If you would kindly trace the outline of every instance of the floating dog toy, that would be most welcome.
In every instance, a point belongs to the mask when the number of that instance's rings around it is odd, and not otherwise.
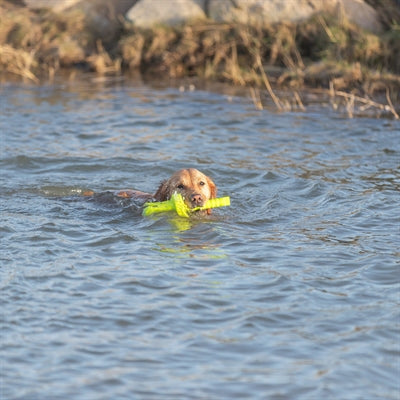
[[[172,196],[170,200],[165,201],[161,202],[149,202],[144,204],[145,207],[143,211],[143,216],[148,216],[152,214],[171,211],[176,211],[177,214],[182,217],[189,217],[190,213],[200,210],[204,210],[217,207],[228,206],[230,205],[230,198],[228,197],[217,198],[208,200],[204,205],[200,207],[190,208],[187,206],[181,194],[175,192]]]

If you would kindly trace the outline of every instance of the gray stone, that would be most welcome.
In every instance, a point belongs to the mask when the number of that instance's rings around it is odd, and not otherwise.
[[[60,12],[72,6],[80,1],[81,0],[28,0],[24,0],[24,1],[28,8],[32,9],[36,9],[45,8],[51,9],[55,12]]]
[[[343,17],[365,29],[378,33],[381,29],[378,13],[369,5],[363,0],[209,0],[208,5],[208,16],[212,19],[218,22],[236,22],[245,24],[260,25],[271,24],[279,22],[298,22],[309,18],[318,13],[330,13],[342,18]]]
[[[345,18],[347,18],[352,22],[364,29],[373,32],[377,33],[381,32],[383,28],[378,14],[373,7],[366,3],[362,0],[343,0],[338,2],[339,3],[337,7],[339,13],[342,12]]]
[[[218,22],[237,22],[245,24],[260,24],[262,25],[286,21],[297,21],[309,18],[316,10],[314,3],[322,3],[317,5],[320,9],[323,2],[316,0],[288,0],[284,1],[280,0],[209,0],[209,4],[208,9],[210,18]],[[333,0],[326,0],[325,3],[329,3]]]
[[[206,15],[204,11],[205,4],[205,0],[139,0],[129,11],[126,15],[127,19],[134,23],[135,26],[146,28],[156,25],[162,25],[173,26],[192,20],[198,20],[205,19]]]
[[[119,18],[124,15],[136,4],[138,0],[81,0],[77,3],[76,7],[86,11],[88,13],[101,15],[108,19]]]
[[[125,14],[138,0],[82,0],[69,10],[81,10],[85,15],[89,25],[93,31],[98,33],[105,39],[108,35],[111,39],[121,26],[121,22]]]
[[[24,0],[26,5],[30,8],[49,8],[56,12],[64,12],[65,10],[78,8],[84,11],[89,20],[102,31],[113,31],[120,21],[120,16],[126,14],[126,18],[139,27],[148,28],[157,24],[171,26],[191,21],[209,18],[217,22],[241,23],[255,25],[262,25],[287,21],[294,22],[305,20],[318,13],[329,13],[350,21],[367,30],[377,33],[383,29],[377,11],[363,0],[111,0]]]
[[[80,9],[88,13],[97,14],[101,14],[109,18],[118,16],[119,15],[123,15],[139,0],[61,0],[23,0],[27,7],[31,9],[35,9],[48,8],[55,12],[61,12],[70,9]]]

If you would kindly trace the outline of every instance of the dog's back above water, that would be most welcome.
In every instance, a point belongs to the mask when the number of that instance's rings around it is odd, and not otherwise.
[[[170,199],[172,195],[176,192],[181,194],[185,202],[189,208],[199,207],[204,206],[205,202],[211,199],[216,198],[217,194],[217,188],[212,179],[200,171],[194,168],[188,168],[177,171],[167,179],[162,182],[154,194],[144,192],[137,190],[121,190],[114,192],[114,195],[121,198],[128,198],[139,201],[144,203],[148,201],[165,201]],[[91,196],[95,193],[91,191],[85,191],[83,194],[87,196]],[[210,214],[210,209],[204,212]]]

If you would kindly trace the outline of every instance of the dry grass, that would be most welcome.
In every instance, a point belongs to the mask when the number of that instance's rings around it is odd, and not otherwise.
[[[2,70],[36,82],[44,77],[50,78],[62,68],[77,67],[103,74],[119,74],[126,70],[162,77],[182,78],[190,76],[227,82],[249,88],[255,105],[259,109],[265,106],[265,93],[271,98],[277,110],[306,109],[298,91],[306,86],[335,93],[338,105],[344,103],[350,117],[358,105],[387,111],[397,118],[400,106],[400,24],[385,13],[386,30],[379,36],[366,32],[347,22],[319,16],[301,24],[288,23],[264,27],[252,27],[235,24],[195,23],[176,28],[158,27],[151,30],[141,30],[129,25],[121,25],[111,36],[103,34],[93,27],[93,22],[86,20],[83,12],[77,10],[56,15],[49,12],[31,12],[26,9],[3,1],[0,5],[0,66]],[[291,100],[280,98],[276,93],[276,88],[283,88],[292,93]],[[382,95],[385,102],[369,102],[376,95]]]
[[[33,53],[29,53],[23,50],[17,50],[12,47],[8,45],[0,45],[0,68],[7,72],[12,73],[21,77],[35,82],[39,82],[39,80],[32,71],[36,66],[36,61]]]

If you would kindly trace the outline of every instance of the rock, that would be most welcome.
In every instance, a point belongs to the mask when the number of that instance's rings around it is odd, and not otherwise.
[[[123,14],[131,8],[138,0],[115,0],[111,1],[107,0],[23,0],[27,7],[31,9],[37,9],[46,8],[50,9],[55,12],[60,12],[70,8],[76,5],[82,8],[92,9],[107,8],[108,10],[112,10],[115,14]]]
[[[337,2],[339,3],[337,7],[339,13],[342,12],[344,16],[357,25],[364,29],[375,33],[379,33],[382,31],[383,27],[381,23],[379,14],[373,7],[366,3],[362,0],[343,0]]]
[[[57,13],[63,13],[67,15],[72,13],[78,10],[84,14],[89,26],[95,31],[102,33],[103,36],[113,35],[116,30],[120,28],[123,15],[138,1],[136,0],[57,0],[24,0],[24,1],[28,8],[34,9],[47,8]]]
[[[54,12],[62,14],[65,18],[70,19],[83,16],[86,28],[92,40],[98,39],[107,46],[112,45],[114,41],[118,39],[121,29],[125,13],[138,1],[136,0],[46,0],[24,0],[27,7],[32,9],[47,8]],[[83,41],[89,41],[87,35]]]
[[[67,11],[72,11],[79,10],[85,14],[86,20],[88,26],[94,34],[99,36],[103,42],[112,42],[120,29],[124,15],[138,0],[115,0],[111,1],[107,0],[81,0]]]
[[[206,19],[206,15],[204,11],[205,4],[205,0],[167,0],[163,1],[147,0],[139,0],[129,11],[126,16],[135,26],[146,28],[159,24],[163,25],[172,26],[177,25],[192,20]]]
[[[24,0],[24,1],[28,8],[33,9],[47,8],[52,10],[55,12],[60,12],[72,6],[80,1],[81,0],[56,0],[58,1],[50,0]]]
[[[56,12],[63,12],[67,10],[79,9],[83,11],[93,25],[98,27],[98,31],[104,31],[107,37],[109,31],[114,31],[121,20],[120,16],[126,14],[126,18],[139,27],[148,28],[158,24],[172,26],[190,21],[209,18],[217,22],[236,22],[245,24],[262,25],[288,21],[297,22],[307,19],[318,13],[330,13],[342,19],[346,19],[367,30],[378,33],[382,30],[382,25],[377,11],[364,0],[112,0],[23,0],[29,8],[49,8]]]
[[[85,11],[89,14],[96,15],[94,14],[100,15],[107,19],[115,19],[125,15],[126,12],[136,4],[138,0],[80,0],[76,7],[81,9]]]
[[[280,0],[208,0],[208,17],[218,22],[237,22],[245,24],[260,25],[270,24],[287,21],[292,22],[298,22],[309,18],[318,13],[328,13],[336,15],[341,18],[345,17],[350,21],[365,29],[375,32],[381,31],[381,26],[378,13],[363,0],[288,0],[284,1]]]
[[[245,24],[268,24],[285,21],[296,21],[305,19],[309,17],[315,12],[315,8],[313,4],[315,0],[308,1],[304,0],[289,1],[275,0],[209,0],[208,9],[210,18],[218,22],[237,22]],[[331,2],[331,0],[326,0],[326,2]]]

